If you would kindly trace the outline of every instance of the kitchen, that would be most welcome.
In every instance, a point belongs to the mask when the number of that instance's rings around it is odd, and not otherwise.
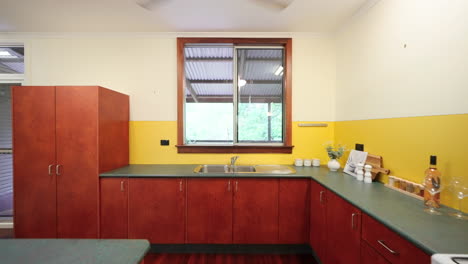
[[[439,159],[438,168],[442,173],[442,181],[448,184],[450,177],[459,176],[466,180],[466,158],[468,122],[465,101],[468,97],[463,64],[467,55],[467,3],[461,0],[448,3],[437,1],[349,1],[345,4],[332,2],[326,6],[320,6],[319,1],[313,1],[317,6],[302,13],[299,9],[310,4],[296,0],[281,13],[261,7],[251,7],[271,20],[252,20],[248,28],[241,19],[235,24],[221,24],[217,25],[190,23],[191,16],[183,12],[186,20],[161,14],[161,10],[171,9],[171,2],[146,12],[137,5],[128,7],[128,13],[140,15],[142,19],[116,21],[113,17],[89,12],[87,22],[77,23],[87,6],[76,6],[76,12],[51,19],[47,6],[30,6],[45,13],[36,18],[42,23],[19,19],[27,16],[19,9],[25,6],[8,3],[0,14],[8,23],[1,24],[0,41],[2,45],[24,44],[24,76],[20,83],[25,86],[102,86],[129,96],[129,164],[141,164],[166,166],[173,165],[188,166],[184,171],[183,185],[194,176],[192,171],[197,164],[228,164],[232,156],[240,156],[236,164],[293,164],[295,158],[319,158],[325,171],[315,178],[309,168],[299,166],[297,175],[307,175],[365,212],[367,206],[360,203],[364,194],[355,200],[345,194],[352,194],[352,189],[338,189],[325,181],[334,181],[333,177],[326,177],[328,157],[323,143],[333,142],[353,148],[356,143],[365,144],[365,150],[383,157],[385,166],[393,175],[418,183],[422,182],[425,169],[429,166],[428,156],[437,155]],[[275,38],[292,40],[292,61],[291,136],[292,153],[228,153],[223,154],[203,153],[179,153],[178,122],[178,38]],[[457,199],[446,189],[441,192],[442,204],[458,209]],[[392,225],[387,219],[378,219],[395,232],[405,224]],[[436,235],[428,234],[428,244],[445,232],[438,230]],[[326,127],[303,127],[299,124],[326,124]],[[311,17],[305,23],[292,17],[293,10],[297,17]],[[424,209],[421,201],[419,207],[413,207],[415,215]],[[373,183],[372,193],[381,189],[379,183]],[[462,225],[459,235],[467,234],[466,224]],[[439,253],[468,253],[465,249],[461,252],[435,251]],[[334,11],[333,15],[326,16],[327,7]],[[468,211],[468,206],[466,200],[462,205],[463,211]],[[169,146],[161,145],[161,140],[169,140]],[[383,175],[377,180],[387,182],[387,176]],[[283,21],[282,14],[288,14],[288,21]],[[156,20],[150,20],[156,14],[162,15]],[[186,6],[200,11],[197,6]],[[61,18],[64,23],[53,23]],[[343,166],[347,156],[340,160]],[[346,182],[347,176],[339,174]],[[384,210],[399,210],[392,207]],[[408,239],[407,234],[399,234]]]

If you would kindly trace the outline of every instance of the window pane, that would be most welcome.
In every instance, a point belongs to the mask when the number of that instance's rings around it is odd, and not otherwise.
[[[24,74],[24,47],[12,47],[0,46],[0,74]]]
[[[233,103],[187,103],[186,106],[185,136],[187,144],[202,143],[233,143]]]
[[[237,48],[238,96],[238,142],[245,143],[253,142],[266,143],[275,143],[283,141],[283,57],[283,49],[241,48]]]
[[[222,46],[216,45],[205,45],[194,45],[186,46],[184,51],[185,59],[185,143],[189,144],[198,143],[233,143],[233,125],[234,121],[233,110],[233,45],[227,45]]]

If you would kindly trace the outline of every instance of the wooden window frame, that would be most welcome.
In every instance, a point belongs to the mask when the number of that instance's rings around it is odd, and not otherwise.
[[[293,146],[292,145],[292,38],[177,38],[177,96],[178,138],[177,145],[178,153],[292,153]],[[285,137],[284,144],[279,146],[251,145],[221,145],[217,146],[195,145],[184,145],[184,80],[185,76],[184,65],[184,45],[192,43],[231,43],[235,45],[259,45],[278,44],[284,46],[285,56],[284,83],[283,95],[285,114],[284,113],[285,131]]]

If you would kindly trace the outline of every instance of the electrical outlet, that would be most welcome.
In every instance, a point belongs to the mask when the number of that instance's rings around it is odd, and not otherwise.
[[[170,141],[168,140],[160,140],[160,145],[163,146],[168,146],[170,143]]]
[[[364,151],[364,144],[358,144],[358,142],[355,146],[355,150],[362,151]]]

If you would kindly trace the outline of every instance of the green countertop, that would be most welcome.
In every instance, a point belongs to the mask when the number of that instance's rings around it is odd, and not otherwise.
[[[195,177],[199,178],[208,177],[266,177],[289,178],[311,178],[335,193],[360,209],[365,213],[375,218],[429,254],[442,253],[468,254],[468,221],[457,220],[445,214],[440,216],[429,215],[423,211],[424,207],[421,201],[392,190],[377,182],[368,184],[355,180],[352,176],[339,172],[330,172],[326,167],[295,167],[297,171],[295,175],[269,175],[244,173],[240,174],[199,174],[192,172],[196,165],[130,165],[106,173],[102,173],[100,177]],[[453,209],[444,207],[440,211],[449,212]]]
[[[0,239],[0,263],[5,264],[31,263],[40,264],[116,264],[138,264],[144,257],[150,246],[148,241],[144,240],[114,240],[82,239]]]

